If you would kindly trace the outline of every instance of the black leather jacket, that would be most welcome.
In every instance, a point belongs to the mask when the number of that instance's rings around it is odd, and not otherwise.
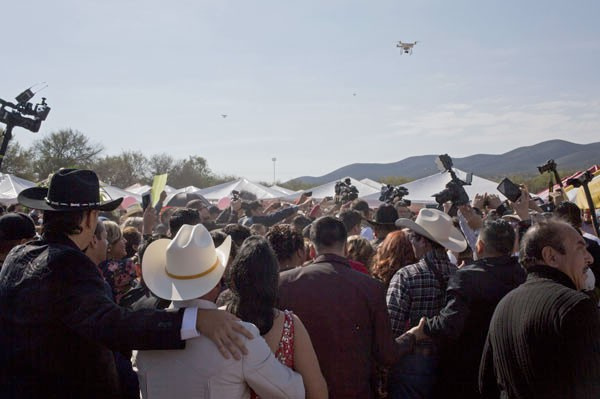
[[[498,303],[509,292],[525,282],[526,272],[514,257],[502,256],[482,259],[470,265],[462,267],[450,278],[447,289],[447,303],[438,316],[428,319],[424,330],[426,334],[442,344],[441,373],[438,390],[449,393],[447,397],[479,398],[477,382],[480,361],[491,318]]]
[[[117,306],[105,289],[105,284],[96,266],[67,236],[46,235],[42,239],[14,248],[5,261],[0,278],[0,397],[21,398],[41,397],[50,398],[84,397],[89,398],[114,398],[120,395],[119,384],[112,350],[151,349],[172,349],[185,347],[180,338],[182,312],[148,311],[133,312]]]

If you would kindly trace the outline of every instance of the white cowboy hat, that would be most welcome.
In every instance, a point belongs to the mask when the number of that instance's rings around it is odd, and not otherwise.
[[[150,290],[160,298],[179,301],[199,298],[212,290],[219,282],[224,272],[229,257],[231,246],[231,237],[227,236],[222,245],[215,249],[211,235],[202,224],[194,225],[183,225],[177,234],[172,240],[166,239],[160,239],[150,244],[144,254],[142,265],[142,273],[144,281]]]
[[[416,233],[425,237],[443,246],[447,249],[451,251],[460,253],[466,249],[467,243],[461,232],[453,226],[451,217],[445,213],[436,209],[422,208],[419,213],[415,221],[410,220],[412,219],[401,218],[396,221],[396,226],[400,228],[408,228]]]

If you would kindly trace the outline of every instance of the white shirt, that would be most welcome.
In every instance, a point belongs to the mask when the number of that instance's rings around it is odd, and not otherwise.
[[[198,308],[196,307],[187,307],[184,311],[182,322],[181,333],[181,339],[184,340],[201,336],[196,329],[197,316],[197,312]]]
[[[187,340],[185,350],[159,350],[134,352],[133,362],[137,369],[142,398],[165,398],[169,399],[180,398],[250,398],[250,387],[262,398],[305,398],[305,392],[301,376],[279,362],[275,357],[255,326],[250,323],[240,322],[254,337],[251,341],[241,335],[249,355],[242,356],[242,360],[225,359],[211,340],[201,335],[194,339]],[[216,305],[208,301],[197,299],[190,301],[174,302],[172,307],[178,308],[185,307],[189,308],[216,309]]]

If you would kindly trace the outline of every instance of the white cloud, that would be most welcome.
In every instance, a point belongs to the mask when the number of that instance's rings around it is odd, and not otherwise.
[[[600,124],[600,101],[566,100],[548,101],[516,105],[503,101],[482,100],[471,105],[459,103],[442,104],[428,111],[411,110],[403,112],[403,119],[390,123],[390,132],[384,137],[402,139],[419,137],[418,143],[422,147],[425,142],[432,151],[444,147],[458,155],[468,155],[480,152],[497,152],[556,138],[560,138],[580,143],[598,141],[598,128]]]
[[[451,104],[446,104],[441,107],[442,108],[446,110],[454,110],[459,111],[468,110],[472,108],[472,105],[461,103],[453,103]]]

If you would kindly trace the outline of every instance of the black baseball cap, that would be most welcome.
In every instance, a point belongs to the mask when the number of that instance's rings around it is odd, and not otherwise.
[[[8,241],[13,240],[29,239],[34,238],[36,233],[34,221],[27,215],[23,213],[7,213],[0,217],[0,240]]]

